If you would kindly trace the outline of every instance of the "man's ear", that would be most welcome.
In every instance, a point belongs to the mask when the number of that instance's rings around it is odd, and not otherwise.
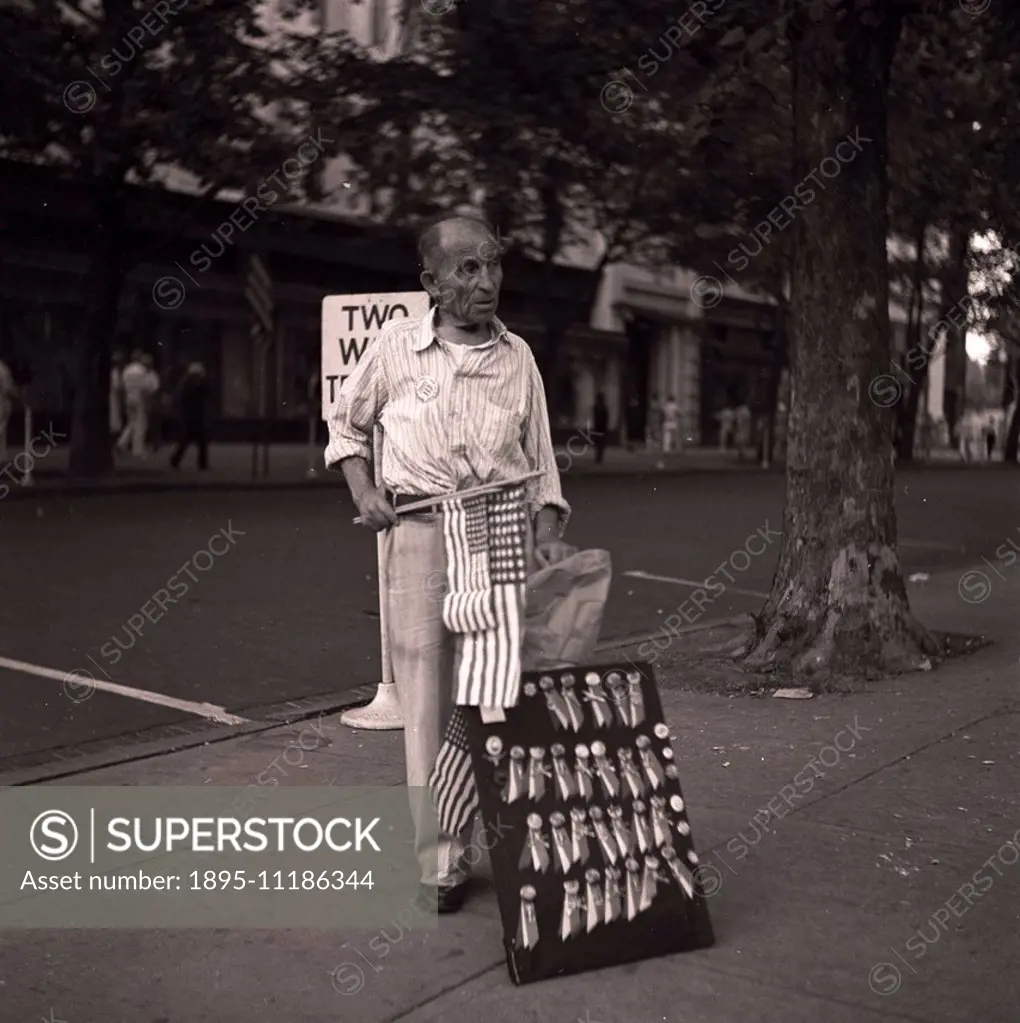
[[[438,301],[439,295],[439,288],[434,276],[431,272],[426,270],[421,273],[420,280],[422,286],[434,300]]]

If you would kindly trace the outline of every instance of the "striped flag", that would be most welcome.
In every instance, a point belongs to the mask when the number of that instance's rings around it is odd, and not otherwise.
[[[253,314],[251,333],[252,340],[257,344],[267,344],[273,339],[274,309],[272,283],[262,258],[254,252],[248,255],[244,290],[246,299]]]
[[[450,836],[458,836],[469,826],[479,806],[478,795],[467,738],[466,713],[461,707],[455,707],[441,747],[429,779],[429,785],[438,816],[440,832]]]
[[[461,706],[510,707],[516,705],[519,696],[527,571],[528,518],[525,487],[516,483],[501,490],[471,498],[456,498],[443,502],[443,524],[448,590],[444,598],[443,615],[445,626],[457,636],[454,703]]]

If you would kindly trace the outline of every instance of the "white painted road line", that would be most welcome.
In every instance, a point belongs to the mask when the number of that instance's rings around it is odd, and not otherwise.
[[[638,570],[624,572],[623,575],[646,580],[686,586],[696,589],[706,589],[705,581],[696,581],[673,577],[657,575]],[[769,594],[730,586],[726,586],[724,591],[767,600]]]
[[[93,691],[103,691],[199,716],[218,723],[230,725],[240,725],[249,723],[248,719],[230,714],[222,707],[206,703],[198,703],[107,681],[97,680],[88,672],[83,669],[75,669],[71,671],[62,671],[0,656],[0,668],[62,682],[69,699],[76,703],[84,702]],[[75,698],[73,691],[82,694]]]

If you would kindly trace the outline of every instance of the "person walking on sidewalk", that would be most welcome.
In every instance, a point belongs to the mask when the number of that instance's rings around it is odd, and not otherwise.
[[[147,353],[143,357],[143,363],[146,367],[147,377],[145,386],[146,394],[146,413],[147,417],[146,440],[146,448],[149,453],[155,454],[161,449],[163,441],[164,419],[163,396],[161,392],[161,379],[155,367],[155,361],[151,355]]]
[[[139,350],[135,350],[129,363],[125,368],[121,377],[125,398],[125,406],[127,422],[118,442],[118,449],[123,451],[129,449],[134,456],[141,458],[146,457],[146,436],[148,428],[148,400],[152,379],[148,368],[143,361],[143,353]]]
[[[8,452],[8,429],[14,403],[18,390],[12,372],[6,363],[0,359],[0,462],[6,463]]]
[[[734,427],[734,411],[731,407],[725,406],[715,417],[719,423],[719,451],[723,451],[728,450],[730,445]]]
[[[646,431],[646,446],[648,450],[661,450],[663,418],[663,411],[657,392],[653,392],[650,398]]]
[[[746,402],[742,402],[737,408],[734,413],[736,437],[736,444],[738,460],[743,461],[751,441],[752,412]]]
[[[668,454],[676,451],[679,445],[680,429],[680,407],[674,395],[670,394],[663,409],[663,452]]]
[[[494,229],[481,218],[450,214],[429,224],[417,239],[422,283],[436,304],[424,318],[392,321],[367,349],[341,390],[330,424],[325,466],[343,471],[364,524],[384,534],[383,557],[389,620],[400,625],[389,636],[393,674],[403,715],[408,787],[425,790],[453,708],[455,637],[443,625],[443,604],[423,581],[445,576],[445,552],[441,513],[404,514],[398,529],[395,508],[411,500],[446,495],[488,482],[509,481],[540,469],[544,475],[526,485],[538,559],[552,565],[571,553],[560,538],[570,511],[562,496],[542,378],[529,345],[495,316],[503,277]],[[455,912],[465,901],[467,880],[464,835],[435,834],[435,817],[412,796],[424,895],[438,900],[439,912]],[[370,472],[373,427],[383,425],[382,486],[374,486]]]
[[[192,362],[189,367],[177,390],[176,401],[180,418],[181,432],[181,439],[171,458],[171,466],[178,470],[186,450],[193,443],[197,446],[198,470],[204,471],[208,469],[207,417],[209,389],[205,368],[201,362]]]
[[[593,438],[595,450],[595,464],[603,464],[608,439],[609,423],[609,412],[604,393],[598,393],[595,399],[592,416]]]
[[[112,354],[111,363],[109,402],[109,426],[111,442],[115,443],[120,436],[126,424],[125,406],[125,398],[123,386],[124,356],[122,352],[116,352]]]

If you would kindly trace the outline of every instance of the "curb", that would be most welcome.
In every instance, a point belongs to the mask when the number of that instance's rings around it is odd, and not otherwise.
[[[172,734],[153,739],[142,738],[126,748],[122,745],[126,737],[121,736],[95,744],[108,747],[94,752],[85,752],[42,764],[0,772],[0,788],[34,785],[78,776],[109,767],[141,761],[206,745],[211,745],[246,736],[271,731],[318,716],[335,713],[368,704],[374,696],[375,685],[355,687],[342,693],[250,709],[249,713],[259,712],[263,718],[238,726],[209,726],[208,722],[200,721],[154,729]],[[53,750],[39,752],[34,756],[59,755]]]
[[[95,497],[164,492],[245,492],[326,489],[339,488],[346,491],[346,482],[341,475],[334,478],[271,481],[188,481],[162,480],[83,484],[36,484],[30,488],[20,487],[6,495],[6,500],[20,501],[69,497]],[[757,465],[744,468],[679,466],[665,469],[628,469],[573,472],[575,477],[625,479],[671,476],[718,475],[754,471],[760,474],[778,474],[779,470],[762,470]]]
[[[91,752],[84,746],[85,752],[64,756],[55,751],[40,751],[32,756],[60,756],[56,761],[0,772],[0,787],[18,787],[52,782],[111,767],[140,761],[205,745],[213,745],[237,738],[270,731],[320,715],[333,714],[369,704],[374,697],[378,683],[370,683],[343,692],[254,708],[232,708],[233,713],[258,715],[258,719],[239,726],[212,726],[204,721],[161,727],[150,731],[168,733],[156,738],[146,739],[143,732],[139,739],[125,748],[123,736],[93,744],[108,747]],[[596,645],[594,653],[601,654],[623,650],[647,641],[659,633],[649,633],[608,639]],[[677,636],[746,623],[747,614],[724,619],[713,619],[676,629]]]
[[[17,501],[63,497],[87,497],[109,495],[169,492],[249,492],[324,488],[347,488],[343,475],[322,469],[315,478],[258,481],[232,480],[179,480],[171,478],[147,480],[82,483],[35,483],[33,487],[12,489],[5,499]],[[561,479],[572,475],[576,477],[613,479],[659,477],[675,477],[751,473],[770,476],[785,475],[785,465],[776,462],[766,470],[755,462],[719,465],[677,464],[658,469],[653,466],[643,467],[597,469],[593,466],[573,467],[561,474]],[[897,466],[900,472],[959,470],[969,465],[957,461],[936,459],[930,462],[915,461]],[[1011,469],[1016,467],[997,462],[971,464],[969,468]]]

